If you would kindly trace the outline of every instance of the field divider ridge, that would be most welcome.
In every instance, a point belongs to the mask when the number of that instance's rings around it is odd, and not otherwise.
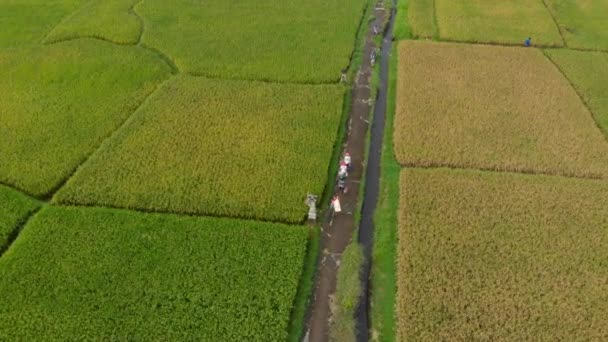
[[[398,162],[401,169],[411,168],[414,169],[428,169],[426,170],[439,169],[464,170],[511,174],[515,174],[534,175],[552,177],[558,177],[570,179],[593,180],[608,181],[607,178],[599,176],[580,176],[569,174],[556,174],[545,172],[528,169],[516,170],[501,170],[496,168],[486,167],[467,167],[446,163],[428,163],[428,165],[422,165],[415,163],[410,163]]]
[[[582,104],[585,106],[597,128],[602,134],[608,143],[608,136],[606,135],[596,119],[595,118],[591,109],[588,103],[582,95],[574,85],[573,83],[559,65],[553,61],[550,56],[546,54],[544,49],[541,49],[541,51],[545,57],[562,75],[577,95]]]
[[[563,46],[567,48],[568,47],[566,39],[564,37],[561,27],[558,22],[553,13],[549,8],[549,7],[546,2],[546,0],[540,0],[543,4],[546,10],[552,19],[557,28],[560,35],[560,37],[563,43]]]
[[[19,221],[10,233],[8,237],[7,241],[4,245],[0,245],[0,258],[9,250],[13,243],[18,237],[21,232],[25,227],[30,220],[47,204],[44,204],[34,209],[26,216]]]
[[[155,88],[123,122],[119,125],[117,129],[113,131],[107,136],[102,141],[98,147],[91,153],[83,158],[81,162],[63,179],[44,196],[43,195],[43,200],[53,202],[55,194],[68,183],[68,182],[78,171],[83,165],[85,165],[90,158],[104,148],[107,143],[119,132],[131,122],[139,110],[161,87],[163,85],[173,77],[173,75],[158,84]]]
[[[139,5],[143,2],[143,0],[139,0],[131,5],[131,6],[128,10],[129,13],[136,17],[140,25],[140,30],[138,38],[136,45],[140,44],[145,30],[145,23],[143,17],[137,13],[136,8]]]

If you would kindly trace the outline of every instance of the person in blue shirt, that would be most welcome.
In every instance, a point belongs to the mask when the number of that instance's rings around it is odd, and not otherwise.
[[[531,46],[531,38],[529,37],[525,40],[524,45],[527,47]]]

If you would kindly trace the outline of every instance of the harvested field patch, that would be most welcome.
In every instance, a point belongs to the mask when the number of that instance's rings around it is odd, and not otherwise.
[[[142,24],[135,14],[130,12],[131,7],[141,0],[95,0],[86,3],[56,26],[46,38],[44,42],[49,43],[83,37],[91,37],[106,40],[120,44],[136,44],[143,29]]]
[[[608,144],[594,123],[591,115],[566,79],[538,49],[410,41],[401,43],[399,49],[399,79],[397,89],[397,115],[395,125],[395,152],[400,163],[411,166],[446,166],[599,178],[608,176]]]
[[[0,185],[0,253],[6,248],[10,237],[16,227],[35,210],[37,209],[39,205],[36,201],[25,196],[7,187]]]
[[[586,52],[562,49],[547,49],[545,52],[564,74],[573,85],[589,107],[598,125],[603,131],[608,138],[608,53],[592,52]]]
[[[432,38],[437,36],[437,28],[435,22],[435,15],[434,0],[409,0],[407,16],[409,25],[411,26],[412,36],[422,38]]]
[[[568,46],[574,48],[598,50],[608,50],[608,1],[604,0],[581,0],[577,1],[567,0],[544,0],[547,6],[556,19]]]
[[[328,168],[341,117],[344,88],[338,85],[311,86],[242,81],[223,81],[187,76],[179,76],[165,83],[140,109],[129,124],[85,164],[55,197],[59,203],[113,206],[157,211],[251,218],[276,221],[301,222],[308,210],[304,203],[307,192],[321,194],[325,187]]]
[[[62,19],[77,9],[84,0],[0,0],[0,48],[13,47],[38,44]]]
[[[504,341],[603,341],[608,335],[608,257],[608,182],[601,180],[573,179],[560,177],[439,169],[430,170],[406,169],[401,174],[401,198],[398,279],[398,341],[469,341],[473,340]]]
[[[164,0],[146,0],[137,6],[137,11],[145,20],[146,31],[143,36],[143,42],[169,55],[180,69],[186,72],[217,78],[264,80],[305,83],[338,82],[342,68],[347,67],[354,47],[356,34],[367,0],[309,0],[305,1],[287,0],[281,1],[261,0],[233,3],[220,0],[197,1],[179,0],[168,2]]]
[[[449,40],[484,43],[522,44],[526,38],[531,37],[533,43],[546,46],[563,46],[563,42],[558,28],[541,0],[536,1],[526,0],[495,1],[481,0],[435,0],[436,12],[440,38]]]
[[[0,149],[2,156],[0,167],[0,180],[35,196],[45,196],[57,186],[109,135],[123,123],[127,118],[170,72],[170,68],[153,54],[141,48],[120,46],[96,40],[84,39],[47,46],[0,50],[0,133]]]
[[[133,340],[264,341],[286,340],[289,319],[304,261],[308,233],[306,228],[235,220],[181,217],[170,215],[146,214],[115,210],[46,207],[31,220],[10,249],[0,260],[0,340]]]

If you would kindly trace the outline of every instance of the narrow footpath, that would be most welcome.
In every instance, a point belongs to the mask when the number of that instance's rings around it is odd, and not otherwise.
[[[380,82],[378,88],[378,95],[374,110],[368,159],[366,170],[366,178],[358,241],[362,245],[364,254],[364,263],[361,275],[362,293],[356,313],[357,342],[368,342],[371,336],[370,331],[369,306],[370,290],[369,282],[370,278],[372,252],[374,233],[374,216],[379,196],[381,165],[386,112],[388,92],[388,84],[390,63],[389,59],[392,49],[393,31],[395,16],[395,7],[394,5],[388,25],[383,38],[380,56]]]
[[[352,90],[352,104],[343,151],[351,154],[353,168],[349,172],[346,184],[348,191],[339,195],[342,212],[333,214],[333,210],[329,210],[323,222],[321,234],[321,250],[318,262],[313,292],[307,318],[304,341],[317,342],[324,342],[329,340],[329,322],[331,315],[330,305],[336,288],[336,278],[343,251],[350,242],[356,225],[354,215],[357,209],[359,187],[363,174],[366,136],[369,123],[372,103],[370,83],[373,70],[371,63],[371,54],[374,48],[374,26],[381,27],[387,14],[385,8],[374,8],[375,20],[370,23],[366,36],[366,42],[362,52],[362,63]],[[339,193],[336,187],[335,194]]]

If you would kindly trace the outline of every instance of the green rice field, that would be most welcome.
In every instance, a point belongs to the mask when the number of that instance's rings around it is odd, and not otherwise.
[[[543,0],[552,14],[556,19],[567,46],[573,48],[608,51],[608,3],[604,0],[582,0],[577,1],[563,0]]]
[[[39,202],[29,198],[10,188],[0,185],[0,251],[4,251],[7,247],[11,236],[16,236],[16,230],[20,224],[24,222],[25,219],[39,207]]]

